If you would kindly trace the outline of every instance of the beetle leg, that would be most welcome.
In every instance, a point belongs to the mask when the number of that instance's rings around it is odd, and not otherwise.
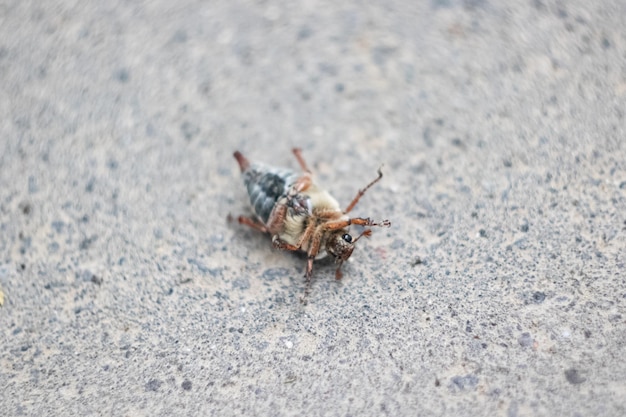
[[[302,234],[298,241],[298,244],[301,248],[307,241],[308,243],[307,247],[310,247],[311,243],[311,239],[314,232],[315,226],[314,222],[310,222],[305,229]]]
[[[287,215],[287,210],[288,208],[283,202],[277,202],[271,212],[267,222],[266,227],[271,234],[274,235],[279,234],[282,230],[284,223],[284,221]]]
[[[296,215],[311,214],[310,199],[300,193],[308,188],[312,182],[310,174],[305,174],[297,179],[295,183],[291,186],[284,197],[277,201],[272,211],[268,220],[267,225],[270,231],[275,234],[279,232],[287,213],[287,208],[291,208]]]
[[[290,244],[280,238],[278,234],[275,234],[272,239],[273,247],[280,249],[294,251],[301,250],[305,243],[311,240],[311,237],[314,231],[315,227],[315,223],[309,223],[298,240],[298,242],[294,245]],[[320,242],[318,244],[317,252],[319,250]]]
[[[305,283],[305,287],[304,294],[301,300],[305,305],[307,301],[307,299],[311,291],[311,279],[312,273],[314,256],[312,259],[309,255],[309,257],[307,260],[307,267],[305,275],[306,279]]]
[[[318,254],[320,249],[322,236],[323,236],[323,226],[318,226],[310,237],[309,247],[307,252],[308,256],[307,263],[307,269],[306,274],[307,280],[311,280],[313,266],[313,262],[315,258]],[[307,232],[309,229],[313,230],[312,227],[307,227]]]
[[[342,260],[336,270],[335,275],[336,280],[341,280],[343,276],[343,274],[341,271],[341,267],[343,263],[343,261]]]
[[[244,224],[254,229],[264,233],[268,233],[269,231],[266,227],[258,222],[254,219],[247,217],[243,216],[239,216],[237,221],[241,224]]]
[[[297,182],[291,187],[287,194],[284,204],[293,209],[296,215],[306,214],[310,215],[312,211],[311,203],[309,198],[299,193],[306,190],[311,183],[311,179],[309,175],[304,176],[299,178]]]
[[[321,244],[321,240],[323,232],[321,225],[320,227],[317,227],[311,238],[308,250],[307,264],[306,269],[305,276],[306,282],[304,295],[301,301],[306,304],[306,301],[311,289],[311,280],[313,269],[313,265],[315,258],[319,252]],[[312,228],[307,226],[307,231]]]
[[[330,231],[342,229],[352,225],[368,226],[372,226],[389,227],[391,224],[389,220],[384,220],[380,222],[375,222],[368,218],[350,218],[346,220],[333,221],[325,223],[323,226],[325,230]]]
[[[311,174],[311,171],[302,156],[302,150],[299,148],[293,148],[292,151],[297,159],[299,164],[304,172],[310,174]]]
[[[291,187],[287,195],[290,196],[294,196],[309,188],[312,182],[311,173],[306,173],[299,177],[296,181]]]
[[[307,260],[307,266],[305,276],[306,279],[305,284],[305,288],[304,293],[301,299],[302,304],[307,304],[307,300],[309,295],[311,291],[311,286],[312,280],[311,280],[313,265],[314,257],[309,256]]]
[[[365,193],[368,189],[381,179],[383,175],[381,170],[379,167],[378,172],[378,177],[371,182],[363,189],[359,190],[356,196],[345,210],[344,213],[347,213],[351,211],[356,205],[360,199]]]
[[[295,245],[292,245],[283,240],[278,237],[278,235],[275,235],[272,239],[272,241],[273,247],[281,250],[296,251],[300,249],[300,247]]]

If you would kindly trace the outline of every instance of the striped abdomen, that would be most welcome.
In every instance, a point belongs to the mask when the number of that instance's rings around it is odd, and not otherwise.
[[[260,164],[252,164],[243,171],[243,177],[244,183],[247,189],[251,204],[256,215],[263,223],[267,223],[272,210],[277,201],[286,195],[291,186],[294,184],[299,176],[292,171],[287,169],[273,168]]]

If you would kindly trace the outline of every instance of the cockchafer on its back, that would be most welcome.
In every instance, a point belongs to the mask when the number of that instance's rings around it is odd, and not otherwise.
[[[382,178],[382,171],[378,169],[378,177],[360,190],[345,210],[341,209],[337,200],[313,181],[311,172],[301,154],[301,150],[297,148],[292,150],[303,172],[298,174],[288,169],[271,167],[260,163],[251,163],[237,150],[234,155],[240,167],[254,213],[256,218],[239,216],[238,221],[255,229],[271,235],[273,246],[285,250],[306,252],[308,256],[305,276],[307,283],[304,300],[308,296],[313,268],[313,261],[329,254],[339,263],[336,273],[336,279],[342,279],[341,265],[351,256],[357,241],[363,236],[369,237],[372,229],[366,229],[355,239],[349,234],[348,227],[353,224],[367,227],[376,226],[390,227],[390,221],[373,222],[370,218],[350,217],[349,213],[368,189]]]

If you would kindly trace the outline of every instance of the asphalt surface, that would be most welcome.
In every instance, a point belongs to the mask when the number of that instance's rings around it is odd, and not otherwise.
[[[8,0],[0,3],[0,414],[4,416],[224,416],[228,415],[391,416],[626,416],[626,8],[625,1],[520,1],[456,0],[352,2],[192,1],[37,2]],[[365,194],[353,214],[393,223],[360,242],[338,283],[332,261],[316,261],[309,303],[303,306],[305,257],[273,250],[268,236],[227,221],[227,216],[251,213],[233,152],[238,149],[250,159],[297,169],[291,147],[300,146],[318,181],[344,205],[383,168],[384,178]]]

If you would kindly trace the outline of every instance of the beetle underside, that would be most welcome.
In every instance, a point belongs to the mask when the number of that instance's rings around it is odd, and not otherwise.
[[[262,232],[270,234],[274,248],[291,251],[302,251],[307,253],[305,301],[309,292],[314,260],[324,255],[323,250],[334,258],[339,265],[336,271],[336,279],[342,279],[341,265],[351,256],[357,241],[363,236],[369,237],[372,229],[366,229],[354,240],[347,230],[352,224],[366,227],[379,226],[390,227],[390,221],[375,222],[368,218],[352,217],[348,215],[368,189],[382,178],[382,171],[378,169],[378,177],[358,192],[346,209],[342,210],[336,200],[327,192],[319,187],[313,182],[311,172],[301,154],[301,150],[297,148],[292,150],[303,172],[299,175],[287,169],[278,169],[259,164],[252,164],[238,151],[233,154],[239,164],[256,218],[239,216],[238,221]]]

